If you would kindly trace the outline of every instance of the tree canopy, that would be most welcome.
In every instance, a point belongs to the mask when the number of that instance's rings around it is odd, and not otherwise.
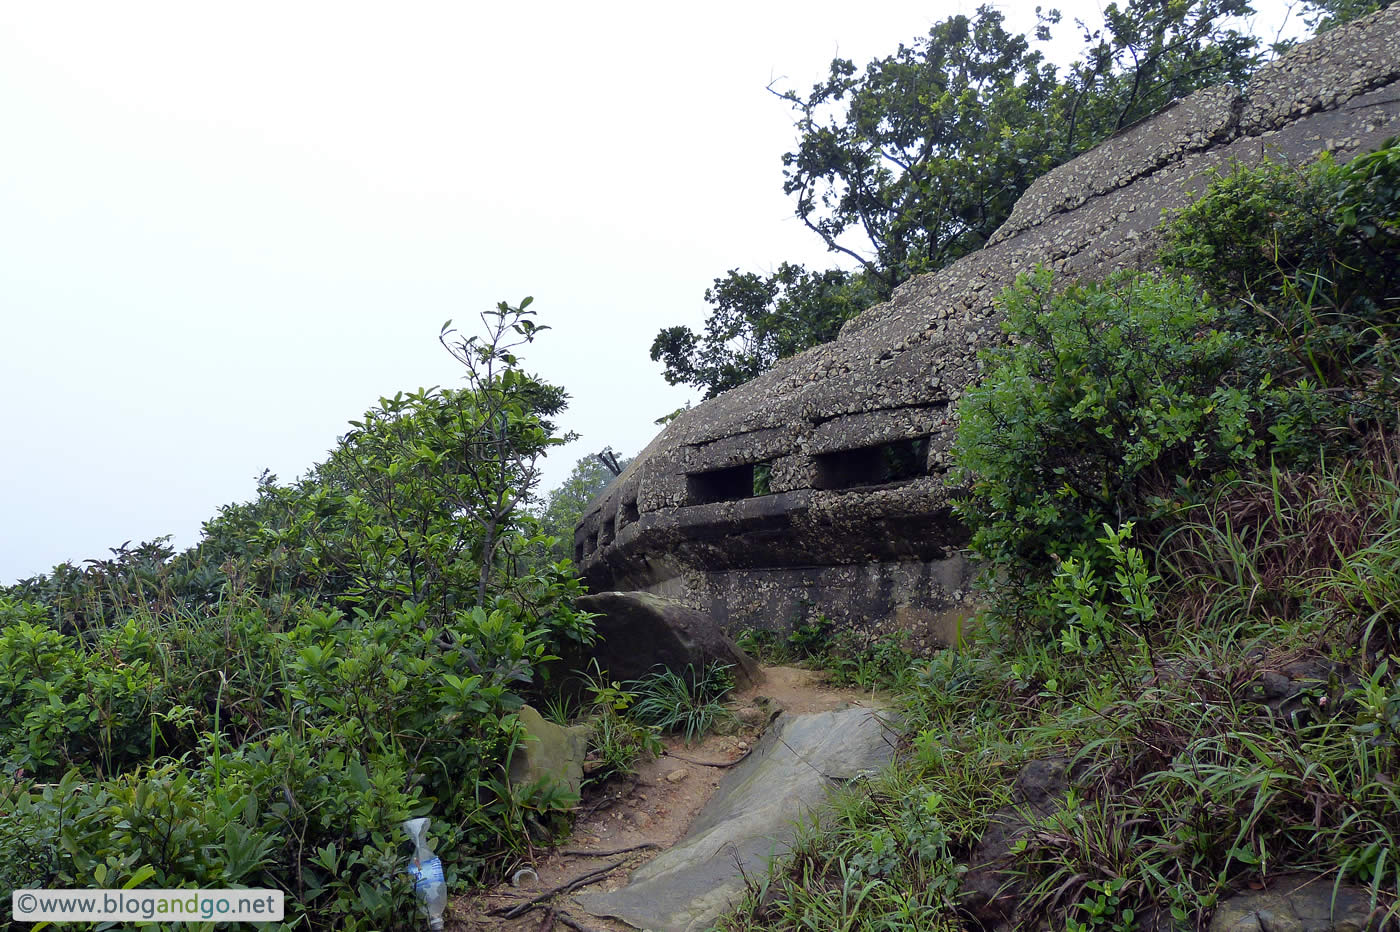
[[[747,381],[782,359],[810,346],[835,339],[842,323],[879,299],[878,284],[865,274],[835,269],[813,272],[800,265],[783,263],[776,273],[768,276],[732,269],[725,277],[715,279],[704,299],[715,307],[701,336],[682,325],[661,330],[651,350],[652,359],[665,362],[667,381],[705,387],[707,398]]]
[[[572,559],[574,530],[585,510],[595,497],[609,486],[617,476],[603,460],[604,455],[611,454],[610,448],[601,453],[584,456],[576,462],[567,479],[546,495],[538,516],[540,531],[543,536],[552,539],[549,549],[549,561],[554,562]],[[615,459],[619,471],[626,469],[632,457]]]
[[[1084,42],[1081,59],[1061,71],[1046,60],[1042,47],[1061,18],[1053,11],[1044,14],[1033,38],[1008,31],[1003,14],[989,6],[948,18],[911,43],[860,68],[849,59],[833,59],[827,77],[807,91],[771,88],[795,113],[796,147],[784,155],[785,183],[798,218],[853,269],[812,270],[786,262],[771,274],[730,270],[703,297],[713,307],[702,334],[680,325],[660,330],[651,348],[652,360],[663,362],[668,383],[695,385],[709,397],[752,378],[781,358],[834,338],[842,322],[890,295],[895,287],[915,275],[938,269],[984,245],[1036,177],[1169,103],[1204,86],[1244,80],[1263,59],[1262,43],[1243,29],[1241,18],[1252,12],[1246,0],[1131,0],[1107,5],[1101,23],[1075,22]]]

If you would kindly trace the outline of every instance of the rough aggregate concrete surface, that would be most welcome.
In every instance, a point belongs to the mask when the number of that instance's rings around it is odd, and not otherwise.
[[[790,625],[790,593],[800,590],[809,609],[840,620],[914,610],[937,613],[954,609],[969,570],[947,571],[966,538],[951,510],[959,490],[945,483],[959,397],[980,375],[977,351],[1002,338],[994,300],[1017,276],[1041,263],[1070,278],[1100,279],[1119,269],[1149,268],[1156,254],[1164,212],[1184,207],[1205,187],[1210,171],[1269,158],[1303,163],[1329,150],[1341,161],[1400,133],[1400,9],[1399,5],[1326,33],[1261,69],[1245,88],[1217,87],[1199,91],[1047,174],[1032,185],[985,249],[897,288],[893,298],[847,323],[837,340],[782,361],[758,378],[690,410],[669,425],[591,505],[575,533],[576,559],[592,589],[647,589],[725,617],[734,627]],[[921,461],[917,475],[886,478],[876,469],[884,447],[913,443]],[[839,566],[872,568],[878,578],[862,586],[859,606],[851,606],[849,590],[826,590],[821,585]],[[752,573],[769,570],[785,572],[791,588],[767,601],[753,599]],[[745,490],[749,469],[760,469],[766,485]],[[912,588],[881,577],[928,580]]]

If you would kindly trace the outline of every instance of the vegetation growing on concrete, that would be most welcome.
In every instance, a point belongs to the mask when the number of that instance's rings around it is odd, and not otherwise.
[[[724,929],[955,929],[1010,920],[1012,927],[1068,929],[1202,928],[1231,892],[1301,869],[1365,891],[1377,922],[1400,922],[1400,800],[1394,782],[1400,763],[1400,646],[1395,605],[1400,594],[1400,368],[1392,351],[1400,292],[1400,229],[1394,217],[1400,150],[1394,143],[1350,163],[1232,170],[1217,177],[1202,200],[1173,219],[1165,264],[1182,278],[1124,279],[1068,289],[1037,272],[1004,296],[1010,345],[987,351],[988,378],[964,403],[959,455],[973,490],[963,509],[984,565],[984,608],[963,644],[916,665],[902,704],[914,729],[903,763],[876,782],[855,787],[724,923]],[[985,840],[1028,761],[1066,760],[1069,787],[996,853],[1001,903],[970,897],[969,862],[990,857]]]

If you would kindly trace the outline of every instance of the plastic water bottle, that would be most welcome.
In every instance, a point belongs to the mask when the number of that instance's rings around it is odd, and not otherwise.
[[[415,844],[415,853],[406,871],[413,877],[416,896],[428,913],[428,928],[436,932],[445,928],[442,917],[447,901],[447,890],[441,861],[432,851],[427,842],[428,817],[405,820],[403,828]]]

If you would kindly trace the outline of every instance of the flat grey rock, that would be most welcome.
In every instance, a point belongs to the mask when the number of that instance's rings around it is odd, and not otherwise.
[[[887,765],[893,757],[895,738],[889,712],[861,707],[803,715],[783,715],[776,719],[751,755],[729,772],[684,839],[636,871],[627,886],[614,892],[576,896],[581,906],[596,915],[616,918],[650,932],[697,932],[708,927],[744,894],[744,873],[761,877],[771,856],[787,850],[795,836],[796,824],[821,806],[833,789]]]
[[[1273,878],[1269,890],[1243,891],[1225,900],[1214,915],[1210,928],[1211,932],[1362,932],[1376,927],[1372,922],[1369,896],[1364,888],[1346,884],[1334,886],[1334,878],[1318,874],[1296,873]]]

